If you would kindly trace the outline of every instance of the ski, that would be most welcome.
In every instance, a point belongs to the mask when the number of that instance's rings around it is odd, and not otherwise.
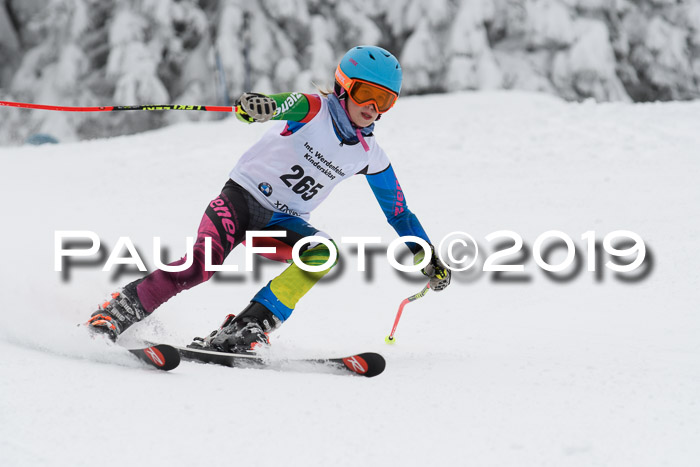
[[[304,371],[314,371],[314,368],[337,370],[341,373],[354,374],[369,377],[377,376],[384,371],[386,364],[385,360],[380,354],[371,352],[363,353],[341,358],[313,358],[301,359],[269,360],[257,355],[228,353],[174,346],[179,353],[183,360],[203,363],[207,363],[240,368],[255,368]]]
[[[146,364],[157,369],[165,371],[169,371],[177,367],[181,360],[179,351],[175,347],[164,344],[160,344],[142,348],[128,348],[127,350]]]

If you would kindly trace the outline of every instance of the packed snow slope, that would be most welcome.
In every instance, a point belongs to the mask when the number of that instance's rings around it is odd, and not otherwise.
[[[425,281],[413,274],[410,282],[395,272],[381,253],[374,255],[368,272],[357,272],[357,256],[349,245],[341,245],[342,268],[303,299],[289,321],[274,335],[270,358],[339,356],[360,351],[379,351],[388,359],[386,373],[372,379],[331,374],[225,368],[184,362],[170,374],[144,369],[121,350],[89,339],[78,326],[111,292],[139,275],[100,271],[120,236],[130,236],[149,267],[153,267],[153,237],[160,237],[171,261],[184,251],[186,237],[194,235],[205,207],[219,192],[238,156],[266,130],[266,124],[246,126],[230,119],[214,123],[181,125],[133,136],[71,144],[0,149],[2,233],[0,344],[0,466],[382,465],[569,466],[692,466],[700,456],[700,333],[697,246],[700,235],[700,131],[700,103],[628,104],[566,103],[550,96],[498,92],[405,98],[377,124],[376,136],[391,158],[410,205],[436,244],[454,230],[470,233],[482,248],[474,269],[456,275],[447,291],[429,294],[405,308],[394,347],[383,344],[401,300],[419,291]],[[254,273],[228,273],[172,299],[147,320],[123,335],[126,342],[144,339],[183,344],[216,328],[227,314],[240,311],[255,292],[284,267],[265,260]],[[312,224],[336,237],[380,236],[385,246],[395,237],[361,175],[340,186],[312,216]],[[597,241],[616,229],[636,232],[646,244],[649,255],[639,271],[617,274],[603,265],[611,258],[604,252],[593,273],[588,271],[585,232],[594,231]],[[54,270],[54,231],[89,230],[101,237],[104,256],[87,258],[91,264],[69,268],[67,278]],[[535,239],[553,229],[572,237],[582,267],[547,276],[532,258]],[[527,249],[495,262],[523,263],[525,272],[501,274],[481,271],[485,258],[499,248],[485,236],[500,229],[519,233]],[[226,264],[244,266],[243,246],[230,256]],[[554,265],[565,258],[561,247],[548,260]],[[13,110],[0,108],[0,119]]]

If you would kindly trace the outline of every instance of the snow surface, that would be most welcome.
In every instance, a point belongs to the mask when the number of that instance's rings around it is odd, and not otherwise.
[[[116,279],[96,266],[71,269],[69,281],[53,270],[55,230],[93,230],[112,248],[120,236],[130,236],[152,266],[152,238],[160,235],[173,257],[184,250],[184,237],[194,235],[205,206],[218,193],[236,159],[267,127],[242,125],[233,120],[183,124],[133,136],[59,145],[0,149],[2,236],[0,340],[0,466],[274,465],[691,466],[700,458],[700,332],[697,254],[700,163],[698,159],[700,103],[630,104],[566,103],[548,95],[489,92],[403,98],[378,125],[376,134],[393,162],[411,206],[435,242],[457,229],[471,233],[487,253],[494,248],[483,237],[503,228],[518,232],[530,247],[539,234],[555,228],[569,234],[585,255],[581,234],[593,229],[598,239],[618,228],[634,231],[644,239],[654,259],[648,278],[629,284],[605,269],[600,280],[584,269],[572,280],[560,284],[546,277],[530,257],[524,263],[530,282],[494,283],[492,273],[456,274],[451,287],[406,306],[394,347],[383,344],[401,300],[421,289],[422,280],[402,280],[381,256],[375,257],[372,281],[355,271],[357,258],[347,246],[340,248],[346,264],[340,278],[321,284],[301,301],[292,318],[273,336],[272,358],[343,355],[361,351],[380,351],[388,361],[386,372],[374,379],[283,371],[241,370],[187,363],[168,374],[144,369],[121,349],[90,340],[78,326],[111,291],[138,276],[126,275]],[[264,261],[259,276],[228,273],[229,282],[209,282],[172,299],[143,324],[122,336],[127,341],[149,339],[182,344],[217,327],[227,313],[240,311],[257,290],[284,266]],[[382,236],[385,246],[394,236],[361,176],[344,183],[312,217],[313,224],[334,236]],[[232,254],[226,264],[244,265],[243,247]]]

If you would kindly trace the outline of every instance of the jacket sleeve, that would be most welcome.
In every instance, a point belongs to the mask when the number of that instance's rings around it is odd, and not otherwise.
[[[278,120],[302,123],[307,123],[317,115],[321,108],[321,98],[315,94],[307,94],[294,92],[269,95],[277,104],[277,109],[271,120]]]
[[[431,242],[415,214],[410,211],[407,205],[406,200],[394,171],[390,164],[385,170],[374,174],[367,174],[366,178],[373,192],[387,219],[388,223],[392,226],[399,236],[416,236],[423,239],[429,243]],[[408,247],[414,254],[422,249],[415,243],[407,242]]]

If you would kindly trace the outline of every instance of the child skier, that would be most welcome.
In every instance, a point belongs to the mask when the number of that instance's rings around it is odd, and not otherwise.
[[[277,259],[288,261],[291,257],[291,248],[300,239],[311,236],[331,238],[308,223],[309,213],[321,203],[338,183],[356,174],[364,174],[391,227],[401,236],[413,235],[431,242],[415,215],[407,208],[405,199],[388,157],[376,142],[373,132],[375,121],[395,104],[401,88],[402,72],[398,61],[390,52],[375,46],[358,46],[346,52],[336,69],[334,93],[326,95],[287,93],[268,96],[245,92],[237,103],[236,118],[248,123],[276,120],[280,122],[264,134],[261,139],[242,155],[218,197],[209,204],[199,226],[191,266],[181,272],[156,271],[127,285],[92,315],[87,324],[91,331],[105,333],[114,340],[130,326],[146,317],[174,295],[210,279],[214,272],[205,270],[205,238],[211,242],[211,264],[221,265],[230,251],[245,239],[246,230],[284,231],[285,237],[263,239],[277,247]],[[220,328],[205,338],[195,338],[191,346],[215,351],[239,353],[252,352],[259,346],[270,344],[266,335],[289,318],[298,302],[332,267],[320,272],[306,272],[293,263],[258,292],[247,307],[237,315],[229,315]],[[432,259],[422,272],[430,278],[430,288],[439,292],[450,284],[451,272],[440,262],[431,246]],[[305,244],[300,251],[300,259],[304,264],[312,266],[326,263],[331,252],[324,243]],[[425,257],[419,245],[408,243],[417,263]],[[186,258],[182,258],[172,266],[185,264]]]

